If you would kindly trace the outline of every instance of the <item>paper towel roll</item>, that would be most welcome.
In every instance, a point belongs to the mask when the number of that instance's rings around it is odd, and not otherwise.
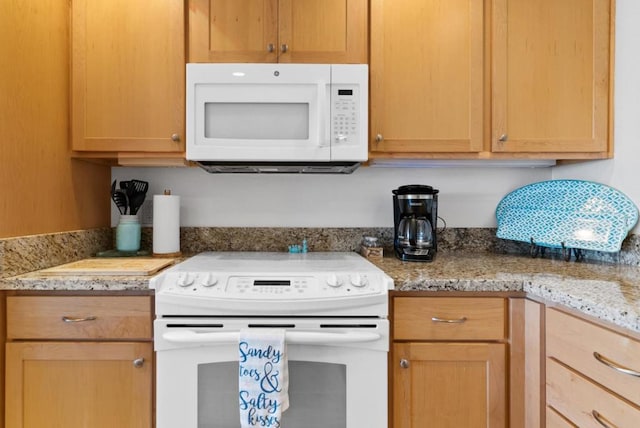
[[[174,195],[166,194],[164,195],[154,195],[153,200],[153,253],[160,255],[168,255],[180,252],[180,196]]]

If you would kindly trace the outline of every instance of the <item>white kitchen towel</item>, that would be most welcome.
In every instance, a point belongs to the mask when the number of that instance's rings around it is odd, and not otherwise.
[[[285,329],[257,328],[248,328],[240,330],[239,343],[239,397],[241,428],[264,427],[281,427],[282,413],[289,407],[288,386],[288,365],[286,352]]]

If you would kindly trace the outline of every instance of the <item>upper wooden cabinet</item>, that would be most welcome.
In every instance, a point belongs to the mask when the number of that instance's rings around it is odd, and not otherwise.
[[[184,4],[178,0],[72,0],[72,149],[78,151],[107,152],[184,152],[184,143],[185,58],[184,51]]]
[[[611,157],[612,49],[612,7],[609,0],[526,1],[510,0],[416,0],[399,3],[389,0],[371,0],[371,105],[370,158],[503,159],[589,159]]]
[[[545,152],[580,153],[587,157],[605,157],[609,151],[608,142],[610,138],[610,96],[611,16],[610,0],[539,0],[533,1],[495,0],[493,10],[492,130],[491,149],[495,152]]]
[[[308,63],[367,63],[367,0],[189,0],[189,62],[285,62]]]
[[[371,149],[373,157],[386,157],[390,154],[399,157],[411,157],[410,153],[481,152],[483,144],[483,2],[476,0],[429,0],[413,1],[373,0],[371,6],[371,102]]]

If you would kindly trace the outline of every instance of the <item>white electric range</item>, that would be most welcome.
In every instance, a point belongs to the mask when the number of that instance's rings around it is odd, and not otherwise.
[[[155,347],[157,354],[157,428],[240,427],[238,404],[238,338],[241,329],[279,328],[285,330],[289,368],[289,388],[290,406],[280,421],[283,428],[382,428],[387,426],[387,356],[389,348],[388,290],[394,287],[392,279],[377,267],[356,253],[320,252],[303,253],[207,252],[195,256],[163,272],[150,281],[156,293]]]

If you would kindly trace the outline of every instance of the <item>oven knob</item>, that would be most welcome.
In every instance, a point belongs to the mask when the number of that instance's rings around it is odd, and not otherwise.
[[[178,280],[178,285],[182,287],[186,287],[192,285],[194,281],[194,278],[190,277],[191,276],[187,273],[183,273],[179,275]]]
[[[351,284],[356,287],[362,287],[367,286],[368,282],[366,277],[362,277],[360,274],[356,273],[350,277]]]
[[[337,275],[333,274],[329,274],[326,281],[329,286],[334,287],[339,287],[342,285],[342,281],[341,280]]]
[[[214,285],[218,282],[218,278],[213,275],[214,274],[208,273],[207,272],[202,279],[201,284],[205,287],[210,287]]]

